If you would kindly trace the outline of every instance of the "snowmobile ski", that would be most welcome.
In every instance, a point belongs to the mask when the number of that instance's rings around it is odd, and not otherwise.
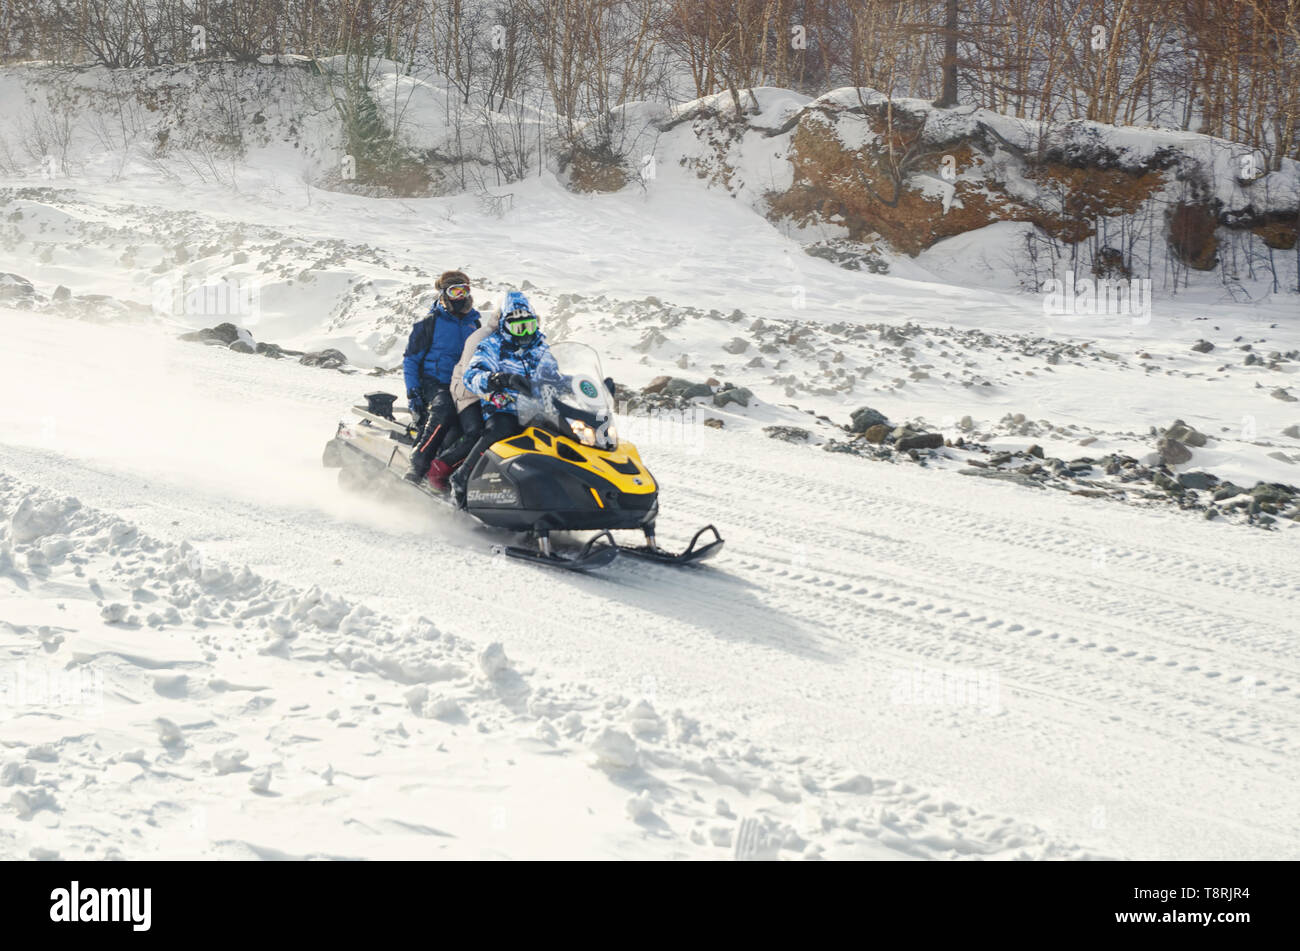
[[[677,554],[661,548],[654,542],[654,535],[647,535],[647,544],[640,546],[618,545],[619,552],[630,556],[663,564],[682,565],[698,563],[714,556],[721,550],[724,542],[716,528],[711,524],[699,530],[684,551]],[[713,539],[696,547],[704,533],[712,533]]]
[[[609,531],[603,531],[589,539],[576,553],[569,555],[551,549],[548,536],[539,536],[537,549],[518,546],[494,546],[494,550],[501,552],[510,557],[528,561],[537,564],[571,571],[584,572],[607,566],[617,558],[620,548]]]

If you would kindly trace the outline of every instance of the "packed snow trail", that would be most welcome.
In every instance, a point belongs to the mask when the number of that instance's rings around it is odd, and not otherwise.
[[[496,639],[554,674],[630,696],[653,692],[658,709],[680,707],[751,740],[871,776],[890,776],[1112,855],[1148,858],[1294,857],[1300,850],[1296,741],[1300,731],[1300,667],[1294,650],[1300,574],[1294,534],[1257,531],[959,477],[956,473],[880,465],[740,434],[706,431],[695,445],[647,444],[641,451],[663,486],[661,537],[674,540],[704,521],[717,521],[728,543],[714,567],[688,571],[621,561],[598,577],[563,577],[490,557],[491,536],[450,512],[406,512],[342,494],[319,464],[320,449],[346,406],[375,381],[173,342],[150,330],[76,324],[8,311],[0,409],[0,471],[117,514],[159,538],[186,538],[203,552],[298,586],[319,586],[398,617],[416,613],[481,648]]]

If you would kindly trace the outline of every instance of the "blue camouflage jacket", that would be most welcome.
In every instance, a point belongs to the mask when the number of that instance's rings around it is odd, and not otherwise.
[[[478,346],[464,374],[463,381],[467,389],[481,397],[485,419],[498,413],[516,413],[513,399],[506,406],[498,407],[489,402],[488,379],[494,373],[514,373],[532,379],[542,364],[548,362],[553,365],[554,359],[542,333],[538,333],[535,340],[526,347],[520,347],[498,330],[483,339]],[[506,395],[513,398],[519,394],[512,390],[505,390]]]

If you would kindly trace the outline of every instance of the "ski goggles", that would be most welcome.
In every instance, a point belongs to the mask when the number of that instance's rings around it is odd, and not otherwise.
[[[505,318],[504,325],[509,335],[517,337],[528,337],[537,334],[539,320],[536,315],[525,313],[518,316],[511,315]]]
[[[469,297],[471,292],[471,288],[469,284],[451,284],[443,289],[443,294],[451,301],[457,301],[465,299]]]

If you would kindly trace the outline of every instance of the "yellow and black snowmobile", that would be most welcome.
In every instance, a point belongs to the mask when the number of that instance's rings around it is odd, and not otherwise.
[[[654,524],[658,513],[658,485],[633,444],[619,439],[615,426],[612,394],[595,351],[583,344],[563,343],[550,347],[555,360],[546,362],[531,382],[532,393],[518,395],[515,408],[524,432],[496,443],[477,461],[466,486],[466,512],[490,527],[527,534],[535,546],[498,546],[506,555],[573,570],[587,570],[611,563],[620,553],[668,564],[693,564],[716,555],[724,542],[712,524],[699,530],[684,551],[675,554],[657,546]],[[326,466],[340,468],[340,484],[347,488],[362,488],[402,481],[417,432],[407,411],[394,407],[395,395],[371,392],[365,405],[352,407],[359,423],[341,423],[322,456]],[[565,553],[551,546],[551,532],[596,531],[575,553]],[[636,529],[644,534],[643,545],[619,545],[611,532]],[[450,498],[423,484],[417,491],[449,504]]]

